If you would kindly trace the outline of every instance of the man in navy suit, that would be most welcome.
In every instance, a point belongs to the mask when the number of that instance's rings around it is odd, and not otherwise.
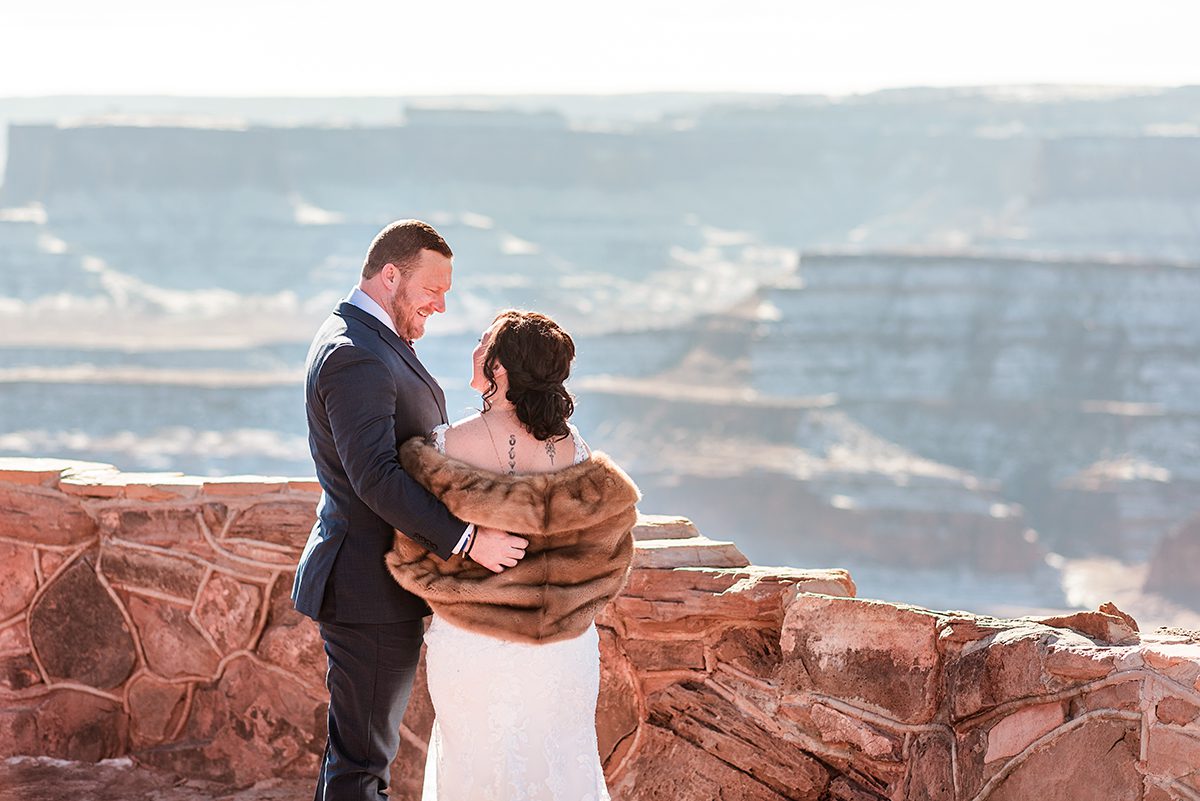
[[[366,801],[386,798],[389,766],[399,747],[399,729],[416,671],[428,607],[421,599],[400,588],[387,572],[384,559],[397,529],[445,560],[469,545],[470,558],[498,573],[524,556],[525,539],[459,520],[403,470],[398,460],[398,445],[447,421],[444,393],[419,360],[411,344],[423,335],[428,317],[445,311],[445,295],[451,288],[452,252],[443,238],[425,222],[406,220],[393,223],[378,234],[368,252],[358,286],[330,315],[315,336],[306,360],[306,406],[310,447],[322,493],[316,522],[300,558],[292,593],[295,608],[318,621],[328,659],[329,733],[315,796],[318,801]]]

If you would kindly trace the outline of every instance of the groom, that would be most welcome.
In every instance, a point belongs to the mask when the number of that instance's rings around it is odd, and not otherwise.
[[[523,557],[526,540],[495,529],[472,526],[456,517],[402,469],[398,461],[398,445],[447,421],[444,393],[419,360],[411,343],[422,336],[429,316],[445,311],[445,296],[451,285],[453,251],[428,223],[404,219],[382,229],[369,248],[358,287],[330,314],[313,340],[306,361],[306,406],[310,447],[322,493],[315,524],[301,555],[291,595],[296,609],[318,621],[328,660],[327,684],[330,694],[327,743],[315,794],[317,801],[361,801],[386,798],[389,766],[399,747],[399,728],[409,697],[423,639],[423,617],[431,612],[421,599],[400,588],[386,570],[384,559],[397,529],[444,560],[470,545],[469,558],[498,573]]]

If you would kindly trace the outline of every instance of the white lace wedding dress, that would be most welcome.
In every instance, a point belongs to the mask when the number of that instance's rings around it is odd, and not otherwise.
[[[599,684],[599,645],[594,623],[578,638],[539,645],[511,642],[462,629],[435,615],[426,633],[428,685],[436,716],[428,747],[422,801],[610,801],[598,755],[595,715]],[[572,427],[576,465],[589,456],[576,430]],[[438,450],[444,453],[446,425],[433,431]]]

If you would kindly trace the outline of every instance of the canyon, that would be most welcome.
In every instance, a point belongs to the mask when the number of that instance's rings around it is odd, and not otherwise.
[[[535,307],[559,318],[578,339],[578,423],[632,470],[654,508],[686,509],[702,530],[724,531],[757,563],[840,563],[877,581],[893,600],[1028,613],[1079,606],[1072,574],[1146,570],[1161,543],[1196,513],[1200,323],[1190,311],[1200,299],[1200,193],[1183,176],[1200,155],[1196,89],[1113,92],[1029,88],[886,92],[854,98],[768,97],[523,98],[441,102],[396,99],[184,102],[149,98],[0,102],[10,126],[0,206],[0,454],[118,461],[134,470],[181,469],[200,474],[308,472],[308,457],[297,393],[307,337],[348,288],[367,240],[399,210],[434,221],[458,253],[452,310],[421,343],[422,357],[447,389],[455,416],[478,404],[463,382],[470,346],[498,307]],[[1161,624],[1197,625],[1200,594],[1131,600],[1139,616]],[[754,503],[726,504],[714,483]]]
[[[0,98],[7,161],[0,193],[0,797],[52,801],[67,793],[107,801],[261,801],[308,796],[324,736],[323,652],[313,624],[292,611],[286,593],[319,493],[311,473],[300,392],[307,339],[352,284],[371,236],[395,216],[424,217],[449,238],[457,257],[450,311],[417,346],[458,416],[478,405],[464,378],[475,339],[499,307],[530,307],[555,315],[576,337],[576,423],[640,483],[646,509],[688,515],[643,517],[630,585],[600,618],[604,681],[596,725],[614,799],[725,798],[845,801],[1200,799],[1200,316],[1200,89],[991,88],[896,90],[855,97],[701,96],[361,99]],[[419,683],[392,778],[397,798],[417,798],[432,709]]]

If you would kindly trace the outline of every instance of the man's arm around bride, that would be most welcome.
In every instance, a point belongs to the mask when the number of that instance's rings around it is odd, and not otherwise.
[[[385,797],[390,764],[399,748],[399,730],[416,672],[429,607],[424,600],[398,586],[383,563],[397,529],[443,561],[451,558],[469,543],[473,560],[496,573],[514,565],[523,557],[527,541],[494,528],[470,527],[402,469],[398,459],[399,444],[447,422],[444,393],[416,355],[413,343],[423,335],[428,317],[445,311],[445,297],[451,285],[453,251],[433,228],[414,219],[390,224],[371,243],[357,287],[332,312],[315,335],[306,360],[305,404],[311,451],[322,492],[316,522],[300,558],[291,595],[297,609],[318,622],[328,660],[327,684],[330,694],[327,742],[314,796],[317,801],[375,801]]]

